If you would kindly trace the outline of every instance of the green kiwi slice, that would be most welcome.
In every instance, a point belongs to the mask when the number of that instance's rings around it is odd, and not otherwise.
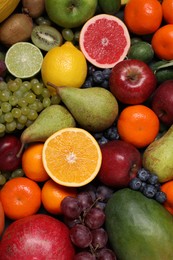
[[[48,51],[52,48],[56,46],[60,46],[62,44],[63,40],[63,38],[60,32],[55,28],[51,26],[47,25],[38,25],[33,28],[31,35],[31,39],[34,45],[35,45],[42,50],[47,51]]]

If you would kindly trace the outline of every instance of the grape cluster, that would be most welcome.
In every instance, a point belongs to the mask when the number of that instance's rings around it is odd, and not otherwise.
[[[116,260],[115,254],[108,244],[108,235],[104,227],[105,219],[105,214],[104,210],[107,202],[113,193],[113,189],[110,188],[103,185],[97,186],[89,185],[91,186],[85,186],[85,190],[80,190],[77,197],[72,197],[68,196],[64,198],[61,204],[61,207],[64,218],[64,223],[69,227],[70,231],[70,237],[72,242],[77,249],[77,251],[74,260],[91,259],[109,259]]]
[[[24,172],[22,168],[19,168],[13,171],[0,171],[0,187],[2,186],[9,180],[16,177],[23,177],[25,173]]]
[[[17,78],[13,80],[11,79],[7,82],[4,80],[0,81],[0,136],[2,136],[6,133],[11,133],[17,130],[21,130],[25,127],[27,127],[35,121],[41,111],[45,108],[53,104],[59,103],[59,98],[57,95],[51,96],[49,91],[45,85],[42,82],[35,78],[31,79],[27,81],[22,81],[22,79]]]
[[[143,193],[146,197],[154,199],[160,203],[164,203],[166,200],[166,195],[165,193],[161,191],[161,185],[159,181],[158,177],[156,174],[152,173],[144,168],[142,168],[137,172],[137,176],[130,181],[129,185],[131,189],[136,190],[137,190]]]

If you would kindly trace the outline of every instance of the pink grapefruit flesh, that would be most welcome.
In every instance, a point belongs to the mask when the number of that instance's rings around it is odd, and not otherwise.
[[[118,18],[112,15],[100,14],[93,17],[87,21],[81,29],[79,42],[81,51],[82,51],[88,61],[95,66],[99,68],[113,68],[118,62],[123,60],[126,56],[130,47],[130,36],[127,28],[125,24]]]

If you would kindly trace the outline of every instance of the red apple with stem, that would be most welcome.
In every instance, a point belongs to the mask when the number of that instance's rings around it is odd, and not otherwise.
[[[122,140],[112,140],[100,146],[101,147],[102,157],[102,164],[99,172],[97,176],[100,181],[104,184],[108,186],[118,188],[127,187],[129,183],[132,178],[136,177],[137,173],[137,172],[141,167],[142,163],[141,154],[139,150],[131,144],[126,142]]]
[[[139,60],[133,59],[128,59],[120,62],[115,65],[112,70],[110,76],[109,84],[110,86],[110,90],[115,97],[120,101],[125,104],[138,104],[142,103],[147,100],[154,91],[156,87],[157,83],[156,77],[150,67],[144,62]]]
[[[20,150],[22,145],[20,140],[17,136],[8,134],[2,137],[0,137],[0,170],[3,171],[13,171],[17,169],[20,166],[22,154],[21,152],[19,156],[19,152]]]
[[[156,114],[161,122],[168,126],[169,126],[173,124],[173,80],[167,80],[165,81],[159,85],[153,94],[153,95],[151,99],[151,107],[152,109]]]

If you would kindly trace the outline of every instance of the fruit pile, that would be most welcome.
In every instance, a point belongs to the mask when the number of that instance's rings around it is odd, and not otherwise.
[[[173,118],[173,17],[173,0],[83,0],[79,1],[57,0],[3,0],[0,9],[0,259],[35,259],[104,260],[129,259],[168,260],[173,259],[172,245],[173,233],[173,157],[172,152]]]

